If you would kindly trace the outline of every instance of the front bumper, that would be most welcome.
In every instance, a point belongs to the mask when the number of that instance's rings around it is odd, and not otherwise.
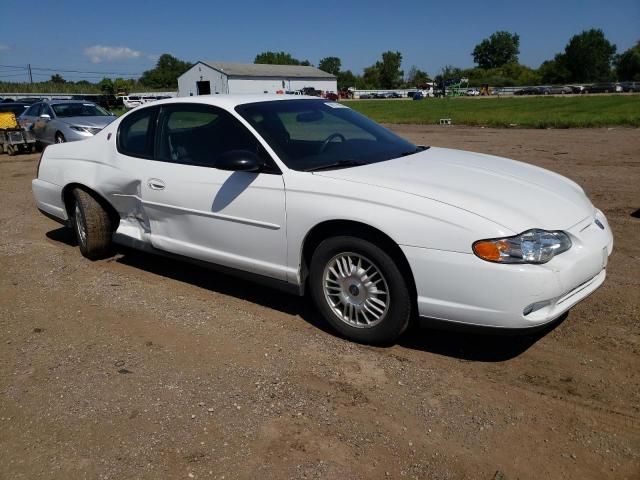
[[[401,246],[413,272],[417,292],[418,314],[424,317],[475,326],[514,329],[526,329],[543,325],[556,319],[599,287],[604,282],[608,257],[613,249],[613,238],[605,217],[598,211],[596,218],[603,224],[604,230],[597,226],[593,217],[585,220],[567,231],[571,237],[573,245],[571,249],[559,255],[546,264],[539,265],[523,264],[497,264],[483,261],[471,253],[448,252],[408,246]]]

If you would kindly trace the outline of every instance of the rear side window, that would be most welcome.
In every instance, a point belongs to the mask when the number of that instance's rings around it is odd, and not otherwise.
[[[155,122],[158,110],[158,108],[145,108],[136,111],[124,118],[120,124],[118,132],[118,151],[123,154],[135,157],[148,158],[152,158],[153,154],[153,138]]]

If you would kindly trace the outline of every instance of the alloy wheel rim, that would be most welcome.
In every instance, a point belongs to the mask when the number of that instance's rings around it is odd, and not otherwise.
[[[390,299],[388,284],[380,269],[369,259],[362,255],[351,252],[335,255],[327,264],[323,273],[323,291],[325,299],[335,316],[343,322],[352,327],[361,328],[371,328],[383,321],[389,309]]]
[[[83,213],[78,204],[76,204],[75,209],[75,221],[78,238],[82,245],[86,245],[86,232]]]

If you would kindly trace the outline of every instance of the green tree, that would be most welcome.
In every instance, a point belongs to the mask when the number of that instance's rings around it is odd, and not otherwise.
[[[571,77],[571,73],[567,68],[565,64],[565,58],[563,54],[556,54],[554,59],[543,62],[539,68],[538,72],[541,78],[541,82],[547,84],[560,84],[569,82]]]
[[[357,88],[366,89],[376,89],[381,88],[380,78],[380,74],[379,69],[377,64],[365,68],[362,75],[360,84],[357,85]]]
[[[387,51],[382,54],[382,62],[377,62],[376,66],[379,72],[380,87],[386,89],[394,89],[399,87],[402,83],[404,72],[400,68],[402,60],[402,54],[398,52]]]
[[[610,80],[612,76],[611,66],[616,52],[616,46],[608,41],[605,36],[603,31],[599,29],[590,29],[572,37],[565,48],[564,54],[555,57],[555,61],[559,63],[559,68],[566,68],[569,74],[567,81],[572,82],[593,82]]]
[[[54,74],[53,76],[52,74],[50,81],[51,83],[62,84],[66,83],[66,80],[59,74]]]
[[[135,81],[130,79],[116,78],[113,82],[113,86],[116,93],[126,92],[127,93],[133,91],[135,85]]]
[[[451,65],[445,65],[442,69],[440,74],[435,77],[435,81],[440,84],[445,80],[452,80],[464,77],[465,76],[465,72],[459,68]]]
[[[338,72],[337,77],[337,84],[338,90],[343,90],[347,89],[351,87],[356,87],[358,83],[358,77],[349,70],[342,72]]]
[[[338,76],[341,66],[341,62],[340,58],[336,57],[326,57],[321,59],[318,65],[319,69],[325,72]]]
[[[159,58],[155,68],[144,72],[140,78],[140,82],[143,86],[156,89],[173,89],[177,88],[177,81],[178,77],[191,68],[192,64],[180,60],[169,54],[162,54]]]
[[[116,93],[115,91],[114,82],[109,78],[104,77],[98,84],[98,88],[99,87],[101,92],[105,94],[111,94],[111,95]]]
[[[282,51],[278,52],[267,51],[257,54],[254,60],[254,64],[264,64],[287,65],[300,65],[307,66],[311,65],[309,61],[305,60],[301,61],[295,58],[290,54]]]
[[[615,59],[616,69],[618,80],[625,81],[640,81],[640,40],[636,45],[630,48],[621,54]]]
[[[408,87],[414,87],[423,85],[431,80],[427,73],[419,69],[414,65],[410,69],[406,77],[406,81],[405,82]]]
[[[520,38],[518,34],[504,31],[497,31],[487,39],[482,40],[482,42],[476,45],[472,53],[475,62],[481,68],[487,69],[499,67],[511,63],[517,63],[518,59]]]

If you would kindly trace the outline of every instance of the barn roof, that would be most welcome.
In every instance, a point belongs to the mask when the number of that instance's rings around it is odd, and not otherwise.
[[[235,76],[244,77],[283,77],[292,78],[296,77],[305,78],[313,78],[332,79],[337,77],[312,66],[286,65],[256,64],[249,64],[207,61],[200,61],[202,63],[231,77]]]

